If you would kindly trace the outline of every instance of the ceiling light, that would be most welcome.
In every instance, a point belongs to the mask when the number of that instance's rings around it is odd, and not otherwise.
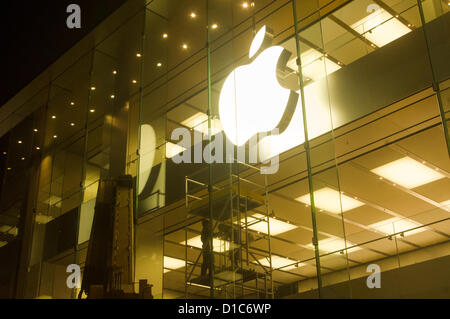
[[[219,238],[214,238],[213,241],[213,248],[214,252],[224,252],[229,250],[230,248],[230,242],[218,239]],[[187,241],[188,246],[196,247],[197,248],[202,249],[203,245],[202,240],[201,242],[201,237],[200,235],[187,240],[189,241]],[[232,245],[233,249],[238,247],[237,243]],[[185,242],[180,243],[184,245]]]
[[[9,170],[9,171],[13,169],[10,167],[8,167],[7,170]]]
[[[216,24],[212,24],[211,28],[212,26],[212,29],[217,29],[218,27],[218,25]]]
[[[348,211],[364,205],[365,204],[355,199],[343,194],[341,194],[337,191],[327,187],[321,189],[314,192],[314,200],[316,207],[320,208],[329,212],[337,214],[341,213],[341,202],[342,204],[342,212]],[[310,193],[296,198],[296,200],[305,204],[311,205],[310,198]]]
[[[73,126],[71,127],[75,126],[75,123],[72,122],[71,124],[70,122],[70,126]]]
[[[132,80],[132,83],[135,84],[138,82],[136,80]]]
[[[40,147],[36,146],[36,150],[40,150]]]
[[[187,44],[183,44],[182,47],[182,48],[186,50],[188,48]]]
[[[179,259],[166,256],[164,256],[164,273],[166,273],[170,271],[171,270],[178,269],[184,267],[186,263],[185,262],[184,260]]]
[[[20,140],[19,139],[18,144],[22,144],[22,141]]]
[[[330,253],[331,252],[338,252],[344,250],[346,246],[345,241],[341,238],[328,238],[319,241],[319,251]],[[347,252],[350,253],[361,249],[359,246],[348,249]],[[350,243],[352,242],[347,241],[347,248],[350,247],[354,246],[356,244]],[[312,249],[314,249],[314,245],[312,244],[307,245]]]
[[[175,144],[171,142],[167,142],[166,145],[166,158],[171,158],[178,154],[179,154],[185,151],[187,149],[177,144]]]
[[[71,103],[70,101],[70,105],[73,106],[76,104],[72,101]]]
[[[21,160],[24,161],[25,159],[25,157],[21,157]]]
[[[34,128],[36,129],[33,129],[34,132],[38,132],[38,129]]]
[[[374,12],[352,25],[351,28],[379,47],[381,47],[397,39],[410,32],[411,30],[385,10],[381,8],[375,12]]]
[[[114,94],[110,96],[111,99],[115,99],[115,95]]]
[[[56,116],[54,115],[50,118],[55,119],[56,119]]]
[[[158,62],[157,65],[158,68],[162,66],[162,63],[160,62]]]
[[[167,33],[163,33],[162,38],[166,39],[167,37],[168,39],[168,34]]]
[[[312,80],[317,81],[322,78],[335,72],[341,68],[342,63],[340,62],[335,63],[335,62],[328,58],[328,54],[323,54],[317,50],[313,49],[310,49],[301,54],[302,70],[303,76]],[[297,59],[293,57],[287,64],[288,67],[294,70],[298,70]]]
[[[397,184],[409,189],[417,187],[446,177],[444,175],[432,169],[409,157],[404,157],[376,168],[370,171]]]
[[[269,216],[270,230],[270,235],[276,235],[287,232],[294,229],[298,228],[298,226],[293,225],[283,221],[270,217]],[[268,234],[267,223],[263,221],[266,217],[260,214],[256,214],[249,217],[247,217],[247,224],[249,229],[263,233]],[[241,223],[245,224],[245,218],[241,219]]]
[[[53,135],[53,138],[56,139],[58,137],[55,133],[55,135]]]
[[[272,261],[271,259],[273,269],[277,269],[283,267],[282,270],[288,271],[296,268],[300,266],[305,266],[305,264],[303,263],[297,263],[295,262],[297,261],[286,258],[275,255],[272,255]],[[270,264],[268,258],[262,258],[258,260],[260,264],[266,267],[270,267]]]
[[[208,117],[205,113],[199,112],[198,112],[180,123],[185,126],[198,132],[200,132],[204,135],[208,135],[208,127],[209,129]],[[223,128],[219,119],[212,119],[211,122],[211,127],[212,135],[214,135],[222,131],[224,129]]]
[[[197,16],[195,12],[191,12],[190,15],[191,18],[196,18]]]
[[[113,74],[116,75],[117,73],[117,71],[115,70],[113,70]]]
[[[95,91],[96,89],[95,85],[94,87],[93,85],[91,88],[92,91]]]
[[[95,109],[90,109],[90,113],[94,113],[95,111]]]
[[[249,5],[248,2],[243,2],[242,5],[243,8],[248,8]]]
[[[3,151],[3,155],[7,155],[7,154],[6,150],[4,153]]]
[[[138,53],[135,55],[139,58],[143,56],[139,53]]]
[[[411,220],[406,219],[402,219],[395,217],[380,222],[369,225],[368,227],[375,229],[378,231],[387,235],[391,235],[395,233],[405,232],[404,235],[407,236],[419,233],[425,231],[425,227],[418,228],[411,231],[406,231],[423,225]]]

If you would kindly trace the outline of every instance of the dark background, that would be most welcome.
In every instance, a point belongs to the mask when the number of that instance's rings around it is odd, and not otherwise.
[[[56,60],[114,11],[122,5],[127,0],[1,0],[0,11],[0,41],[1,45],[0,68],[0,107],[4,104]],[[68,5],[73,3],[81,6],[81,29],[67,29],[66,20],[69,15],[66,11]]]

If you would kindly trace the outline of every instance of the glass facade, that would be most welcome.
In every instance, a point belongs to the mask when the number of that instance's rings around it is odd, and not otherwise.
[[[3,116],[1,140],[0,255],[11,259],[0,275],[6,296],[33,298],[75,298],[79,290],[66,287],[68,264],[84,267],[100,179],[131,175],[135,181],[135,290],[142,278],[152,283],[154,298],[366,298],[449,297],[450,175],[450,66],[448,62],[450,14],[447,0],[256,0],[252,1],[192,0],[129,1],[51,68],[55,68],[24,103],[16,103],[15,110]],[[370,267],[381,270],[382,288],[369,288]]]

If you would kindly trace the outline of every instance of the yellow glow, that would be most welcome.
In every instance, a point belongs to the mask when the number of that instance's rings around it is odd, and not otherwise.
[[[91,89],[93,91],[97,90],[96,89],[96,87],[92,86]]]
[[[71,122],[73,123],[70,123],[70,126],[75,126],[75,123]]]
[[[95,111],[95,109],[90,109],[90,113],[94,113]]]
[[[166,39],[167,37],[168,39],[168,34],[166,33],[165,32],[162,36],[162,38]]]
[[[284,48],[280,46],[272,46],[264,51],[250,64],[241,66],[237,68],[229,75],[225,81],[220,94],[219,103],[219,113],[223,128],[229,140],[238,146],[245,144],[252,136],[259,132],[265,132],[273,130],[281,119],[288,102],[291,92],[290,90],[283,87],[279,84],[277,77],[277,66],[278,60]],[[264,31],[264,27],[258,33],[253,42],[257,44],[261,41],[258,34]]]
[[[217,29],[218,27],[218,25],[216,24],[212,24],[211,28],[212,26],[212,29]]]
[[[56,116],[54,115],[50,118],[55,119],[56,119]]]
[[[409,157],[404,157],[371,170],[374,173],[397,184],[409,189],[417,187],[446,177],[437,171],[432,169]]]
[[[350,197],[343,194],[341,194],[337,191],[327,187],[321,189],[314,192],[314,200],[316,207],[324,210],[328,212],[337,214],[341,213],[341,200],[342,202],[342,212],[343,212],[365,205],[356,199]],[[310,198],[310,193],[296,198],[296,200],[305,204],[311,205]]]
[[[115,71],[114,69],[113,74],[116,75],[117,73],[116,69]]]
[[[369,225],[369,227],[377,230],[387,235],[402,232],[421,226],[421,224],[407,219],[402,219],[395,217],[380,222]],[[403,233],[405,237],[411,235],[419,233],[426,230],[424,227]]]
[[[160,61],[158,64],[157,62],[157,67],[161,67],[162,65],[162,63]]]
[[[149,177],[154,163],[155,158],[156,146],[156,133],[154,129],[151,125],[147,124],[143,124],[141,127],[141,134],[139,151],[140,155],[139,172],[139,177],[138,194],[140,195],[144,188],[147,183]]]
[[[199,112],[197,112],[197,113],[193,115],[185,120],[181,122],[181,124],[191,129],[193,129],[198,132],[200,132],[204,135],[208,135],[208,129],[209,125],[208,121],[208,117],[205,113]],[[216,119],[212,119],[211,122],[211,129],[212,135],[214,135],[222,131],[223,129],[220,120]]]
[[[20,140],[19,139],[18,144],[22,144],[22,141]]]
[[[345,249],[345,241],[341,238],[326,238],[328,239],[320,240],[319,243],[319,251],[328,253],[341,251]],[[348,249],[347,252],[349,253],[357,251],[361,249],[360,247],[353,247],[355,248]],[[355,246],[354,245],[354,244],[348,241],[347,242],[347,247]],[[312,249],[315,247],[311,244],[307,245]]]
[[[166,158],[171,158],[178,154],[179,154],[185,151],[187,149],[177,144],[175,144],[171,142],[167,142],[166,145]]]
[[[280,220],[269,217],[270,229],[270,234],[275,236],[276,235],[298,228],[296,225],[293,225]],[[248,228],[252,230],[267,234],[268,232],[267,226],[267,222],[259,221],[259,220],[263,219],[263,221],[266,217],[260,214],[255,214],[250,217],[247,217]],[[241,221],[242,224],[245,224],[245,217]]]
[[[248,2],[243,2],[242,5],[243,8],[248,8],[249,5]]]
[[[185,261],[180,259],[164,256],[164,273],[166,273],[172,270],[181,268],[185,266]]]
[[[58,136],[57,135],[53,135],[53,137],[55,140]]]
[[[283,267],[285,267],[281,269],[287,271],[297,268],[294,264],[297,261],[290,259],[289,259],[275,255],[272,255],[272,267],[273,269],[277,269]],[[270,267],[270,264],[268,259],[266,258],[262,258],[257,261],[263,265],[263,266]],[[303,263],[298,263],[298,267],[301,267],[306,265]],[[289,266],[286,265],[291,265]],[[288,266],[286,267],[283,266]]]
[[[191,18],[196,18],[197,16],[195,12],[191,12],[190,15]]]
[[[111,95],[110,97],[111,99],[115,99],[115,95]]]
[[[139,53],[138,53],[135,55],[139,58],[143,56]]]
[[[410,32],[410,29],[382,8],[381,8],[352,25],[351,27],[370,41],[380,47],[382,47]]]
[[[70,105],[73,106],[76,104],[74,102],[70,102]]]
[[[132,83],[135,84],[138,82],[136,80],[132,80]]]
[[[5,241],[0,241],[0,247],[6,246],[8,243]]]
[[[183,44],[182,47],[183,49],[187,49],[188,48],[187,44]]]
[[[213,248],[214,252],[224,252],[229,250],[230,248],[230,242],[218,239],[219,238],[214,238],[213,241]],[[203,244],[201,240],[201,236],[200,235],[187,240],[188,246],[196,247],[197,248],[202,249]],[[232,244],[233,249],[239,246],[235,244]],[[185,242],[180,243],[184,245]]]
[[[53,217],[46,215],[41,214],[37,214],[35,218],[35,222],[39,224],[46,224],[52,220],[53,220]]]

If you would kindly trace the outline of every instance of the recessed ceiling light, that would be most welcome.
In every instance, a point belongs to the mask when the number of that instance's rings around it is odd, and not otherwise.
[[[196,18],[197,16],[195,12],[191,12],[190,15],[191,18]]]
[[[319,251],[328,252],[326,253],[334,252],[338,252],[344,250],[346,246],[345,245],[345,241],[341,238],[329,238],[321,240],[318,242],[319,246]],[[347,252],[350,253],[361,249],[359,246],[348,249]],[[350,243],[352,242],[347,241],[347,248],[350,247],[354,246],[356,244]],[[311,249],[314,249],[313,243],[308,245]]]
[[[446,177],[444,175],[409,157],[404,157],[376,168],[370,171],[397,184],[409,189],[417,187]]]
[[[7,155],[7,152],[3,152],[3,155]]]
[[[214,252],[224,252],[229,250],[230,248],[230,242],[218,239],[219,238],[214,238],[213,241],[213,247]],[[188,246],[196,247],[201,249],[203,246],[203,244],[201,240],[201,236],[200,235],[187,240],[189,241],[187,241]],[[234,244],[231,246],[234,248],[238,247],[238,245]],[[180,243],[184,246],[184,241]]]
[[[242,5],[243,8],[248,8],[249,6],[248,2],[243,2]]]
[[[168,38],[168,34],[167,33],[163,33],[162,36],[162,38],[167,39]]]
[[[36,146],[36,150],[40,150],[40,147]]]
[[[76,104],[72,101],[71,103],[70,101],[70,105],[73,106]]]
[[[33,129],[34,132],[38,132],[38,129],[34,128],[36,129]]]
[[[75,123],[72,122],[71,124],[70,122],[70,126],[73,126],[71,127],[75,126]]]
[[[53,138],[56,139],[58,137],[55,133],[55,135],[53,135]]]
[[[95,109],[90,109],[90,113],[94,113],[95,111]]]
[[[135,55],[139,58],[143,56],[139,53],[138,53]]]
[[[117,73],[117,71],[115,70],[113,70],[113,74],[116,75]]]
[[[115,95],[114,94],[110,96],[111,99],[115,99]]]
[[[7,170],[12,170],[12,168],[10,167],[8,167]]]
[[[162,63],[160,62],[158,62],[157,65],[158,68],[162,66]]]
[[[166,273],[170,271],[171,270],[178,269],[184,267],[186,263],[185,262],[184,260],[179,259],[166,256],[164,256],[164,273]]]
[[[217,29],[218,27],[218,25],[214,23],[214,25],[213,23],[211,27],[213,28],[211,29]]]
[[[138,82],[136,80],[132,80],[132,83],[135,84]]]
[[[186,50],[188,48],[187,44],[182,44],[182,48]]]
[[[24,161],[25,159],[25,157],[21,157],[21,160]]]
[[[187,149],[186,148],[177,144],[175,144],[171,142],[167,142],[166,145],[166,158],[171,158],[178,154],[182,153],[183,152]]]
[[[93,85],[91,88],[92,91],[95,91],[96,89],[95,85],[94,87]]]
[[[411,231],[406,231],[423,225],[422,224],[406,219],[402,219],[395,217],[380,222],[369,225],[368,227],[375,229],[387,235],[390,235],[395,233],[404,232],[404,237],[422,232],[426,230],[424,227],[416,229]]]
[[[19,139],[18,144],[22,144],[22,141],[20,140]]]
[[[348,211],[364,205],[365,204],[360,201],[343,194],[341,194],[337,191],[327,187],[314,191],[314,201],[316,206],[321,209],[328,211],[328,212],[337,214],[341,213],[341,201],[342,203],[342,212]],[[299,197],[296,200],[305,204],[311,205],[310,199],[310,195],[309,193]]]
[[[285,267],[281,269],[287,271],[299,267],[304,266],[307,264],[301,263],[297,263],[295,262],[297,261],[286,258],[275,255],[272,255],[272,267],[273,269],[277,269],[283,267]],[[262,258],[258,260],[260,264],[266,267],[270,267],[270,264],[268,258]]]
[[[50,118],[55,119],[56,119],[56,116],[55,115],[51,115],[53,116]]]
[[[269,216],[270,234],[272,235],[276,235],[287,232],[294,229],[298,228],[298,226],[293,225],[283,221],[270,217]],[[268,234],[267,223],[261,220],[265,220],[266,217],[260,214],[255,214],[250,217],[247,217],[247,224],[249,229],[263,233]],[[241,223],[245,223],[245,218],[241,219]]]

